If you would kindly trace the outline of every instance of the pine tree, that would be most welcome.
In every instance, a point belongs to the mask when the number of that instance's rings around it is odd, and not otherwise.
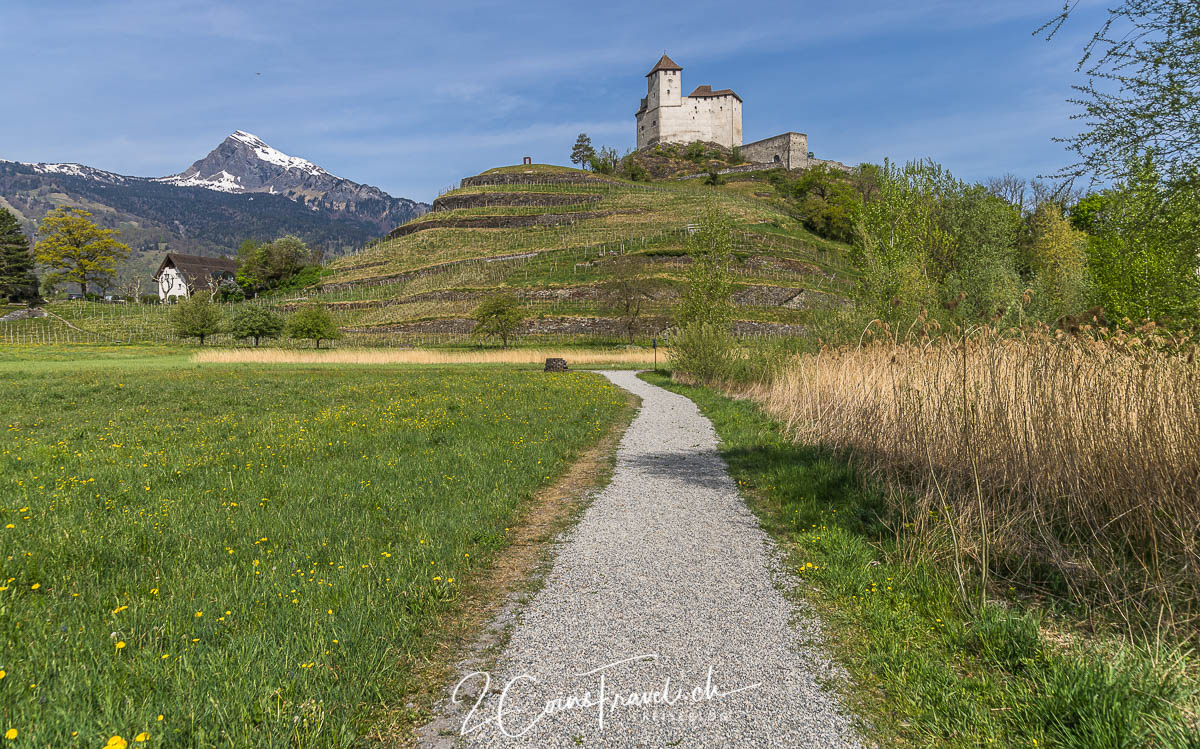
[[[577,164],[582,168],[586,167],[590,163],[596,154],[591,144],[590,137],[585,133],[580,133],[574,145],[571,155],[571,162]]]
[[[34,262],[27,239],[23,233],[14,215],[6,209],[0,207],[0,299],[6,298],[13,302],[30,302],[38,299],[38,281],[34,272]]]

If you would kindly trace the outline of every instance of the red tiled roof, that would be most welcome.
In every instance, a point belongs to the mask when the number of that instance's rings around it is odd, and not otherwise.
[[[665,54],[664,54],[652,69],[645,77],[649,77],[659,70],[664,70],[681,71],[683,68],[677,64]]]
[[[689,95],[689,98],[702,98],[726,96],[732,96],[740,101],[742,101],[739,95],[729,89],[725,89],[713,91],[709,85],[703,85],[698,87]]]

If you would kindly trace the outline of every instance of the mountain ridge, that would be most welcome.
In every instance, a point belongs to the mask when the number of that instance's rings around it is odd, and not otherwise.
[[[376,187],[342,178],[307,160],[281,153],[253,134],[238,129],[185,171],[161,178],[124,175],[78,163],[24,162],[0,160],[0,204],[15,210],[24,229],[31,237],[39,220],[56,207],[71,206],[89,210],[98,224],[121,231],[122,240],[134,248],[134,257],[119,270],[122,276],[144,272],[156,256],[166,249],[200,255],[231,255],[243,239],[269,240],[284,234],[294,234],[329,255],[338,255],[360,246],[429,211],[429,204],[392,196]]]

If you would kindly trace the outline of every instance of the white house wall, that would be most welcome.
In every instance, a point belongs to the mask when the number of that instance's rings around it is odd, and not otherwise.
[[[186,281],[180,272],[175,268],[165,268],[158,278],[158,284],[160,301],[165,301],[171,297],[186,297],[189,295]]]

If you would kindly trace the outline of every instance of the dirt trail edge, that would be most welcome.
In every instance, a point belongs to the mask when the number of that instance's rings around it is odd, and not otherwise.
[[[745,505],[718,452],[716,432],[691,401],[638,379],[634,372],[601,373],[642,400],[642,408],[622,438],[612,479],[561,542],[544,586],[518,614],[507,644],[492,671],[469,676],[457,685],[457,704],[448,698],[436,733],[424,732],[423,746],[590,747],[727,746],[853,747],[863,746],[831,685],[843,677],[822,650],[820,625],[810,612],[797,610],[780,589],[779,553]]]

